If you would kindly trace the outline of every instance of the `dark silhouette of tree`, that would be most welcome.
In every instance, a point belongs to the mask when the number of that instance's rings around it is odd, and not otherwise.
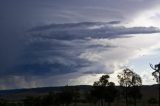
[[[123,94],[125,98],[126,106],[128,106],[128,102],[129,90],[131,90],[130,93],[130,97],[131,97],[133,98],[135,103],[134,103],[136,106],[137,98],[138,100],[140,93],[139,95],[138,93],[140,91],[138,86],[141,86],[142,85],[142,81],[140,76],[132,71],[131,69],[127,68],[126,68],[121,72],[123,73],[121,73],[116,77],[118,77],[120,86],[124,87],[123,88]],[[131,92],[134,92],[138,94],[134,94]],[[130,88],[132,89],[129,89]]]
[[[44,105],[41,105],[41,101],[42,101],[41,97],[37,97],[29,96],[27,97],[23,100],[24,106],[42,106]]]
[[[92,96],[96,97],[100,102],[101,104],[101,106],[105,106],[104,105],[105,100],[110,106],[111,102],[112,102],[114,101],[116,94],[115,84],[113,82],[109,82],[109,75],[102,75],[104,76],[100,77],[99,81],[94,82],[93,86],[93,90],[91,92]]]
[[[7,101],[4,99],[0,99],[0,106],[7,106]]]
[[[104,102],[105,94],[106,87],[109,81],[108,82],[109,76],[110,75],[104,75],[100,77],[99,81],[94,82],[93,86],[93,90],[91,92],[92,96],[96,97],[98,100],[99,101],[100,101],[101,106],[104,106]]]
[[[142,95],[140,90],[140,86],[142,86],[142,81],[141,77],[137,74],[133,72],[131,84],[132,84],[129,91],[129,97],[131,97],[134,101],[134,105],[137,106],[137,99],[141,99]]]
[[[91,95],[97,99],[97,103],[99,100],[101,105],[102,106],[104,105],[104,101],[105,95],[104,96],[105,87],[104,86],[94,86],[92,90],[91,91]]]
[[[37,96],[32,96],[26,97],[23,101],[24,106],[62,106],[60,105],[65,106],[69,106],[69,104],[71,104],[74,100],[74,105],[76,105],[79,95],[80,96],[79,92],[79,88],[77,87],[73,87],[65,86],[62,91],[56,93],[52,92],[50,92],[46,95],[42,96],[35,97]]]
[[[141,90],[140,92],[140,87],[138,86],[132,86],[134,87],[130,87],[128,92],[128,96],[133,100],[135,106],[137,106],[137,99],[141,99],[142,97]]]
[[[105,95],[105,102],[109,103],[108,104],[108,106],[110,106],[113,101],[114,103],[115,97],[116,97],[118,93],[117,94],[118,90],[115,88],[115,84],[113,82],[109,82],[107,88],[106,86]]]
[[[92,85],[97,86],[104,86],[104,87],[108,85],[109,79],[109,75],[102,75],[99,80],[99,81],[94,82],[94,84]]]
[[[77,103],[80,96],[80,90],[78,86],[71,86],[70,88],[73,98],[74,106],[77,106]]]
[[[152,71],[152,75],[155,77],[157,84],[158,82],[158,87],[159,91],[158,89],[159,93],[159,105],[160,103],[160,63],[153,66],[151,63],[150,66],[154,71],[153,73]]]
[[[152,71],[152,75],[156,78],[156,81],[159,85],[160,83],[160,63],[153,66],[151,63],[150,66],[154,71],[153,73]]]
[[[86,102],[89,102],[90,104],[90,106],[92,106],[96,104],[97,102],[97,98],[94,96],[93,96],[92,92],[93,94],[92,90],[91,92],[86,92],[85,95]]]

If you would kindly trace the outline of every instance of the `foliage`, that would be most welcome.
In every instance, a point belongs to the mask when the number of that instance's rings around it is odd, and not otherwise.
[[[109,106],[110,104],[110,103],[114,102],[116,95],[117,97],[118,91],[115,87],[115,84],[113,82],[109,82],[107,89],[106,87],[105,96],[105,100],[108,104]]]
[[[142,81],[140,76],[132,71],[131,69],[127,68],[125,68],[122,73],[121,73],[116,77],[118,77],[120,86],[126,87],[137,86],[141,86],[142,85]]]
[[[154,64],[154,68],[152,64],[150,64],[150,67],[154,70],[156,71],[152,72],[152,74],[155,78],[158,84],[159,82],[160,84],[160,63],[155,65]]]
[[[159,92],[159,104],[160,102],[160,63],[155,65],[154,64],[154,68],[152,64],[150,64],[150,67],[155,71],[151,73],[153,74],[152,75],[155,77],[156,81],[159,85],[158,84],[159,88],[158,86]]]
[[[99,81],[94,82],[94,84],[92,85],[97,86],[107,86],[109,82],[108,79],[109,81],[109,75],[102,75],[99,80]]]
[[[141,77],[130,69],[129,68],[125,68],[122,72],[123,73],[121,73],[116,77],[118,77],[120,86],[122,86],[124,88],[123,91],[123,96],[125,97],[126,105],[127,106],[128,106],[128,97],[130,97],[134,100],[135,104],[135,106],[136,106],[137,99],[140,99],[141,97],[141,95],[140,90],[138,86],[141,86],[142,84],[142,82]]]
[[[103,106],[103,103],[104,101],[108,103],[109,104],[114,101],[114,100],[116,96],[117,91],[115,87],[115,84],[113,82],[109,82],[109,75],[104,75],[100,77],[99,81],[94,82],[93,87],[94,85],[94,89],[91,91],[91,95],[95,97],[96,99],[100,101],[102,106]]]

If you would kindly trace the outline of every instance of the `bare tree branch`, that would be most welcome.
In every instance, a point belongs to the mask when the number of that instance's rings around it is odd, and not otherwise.
[[[156,70],[156,67],[155,69],[151,63],[150,66],[153,70],[157,71]]]

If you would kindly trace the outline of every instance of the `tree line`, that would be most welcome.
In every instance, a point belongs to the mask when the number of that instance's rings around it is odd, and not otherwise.
[[[93,86],[86,92],[82,92],[80,88],[77,86],[65,86],[62,91],[56,92],[49,92],[48,94],[41,96],[30,96],[18,102],[13,102],[11,103],[6,100],[2,99],[0,101],[0,106],[77,106],[77,103],[82,103],[87,104],[90,106],[111,106],[114,102],[114,106],[121,106],[120,103],[123,102],[123,105],[126,106],[132,105],[137,106],[137,102],[139,102],[143,96],[141,92],[142,80],[140,76],[132,70],[127,67],[122,70],[122,72],[118,74],[119,89],[115,86],[115,83],[109,80],[110,76],[106,74],[107,75],[102,75],[99,80],[94,82]],[[151,67],[154,71],[152,74],[156,79],[156,80],[159,85],[159,91],[160,89],[160,63],[155,65],[150,65]],[[148,104],[159,104],[157,98],[151,98],[148,100]],[[159,94],[160,96],[160,91]]]

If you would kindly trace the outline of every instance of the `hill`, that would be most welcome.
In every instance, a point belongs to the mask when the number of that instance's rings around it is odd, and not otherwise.
[[[23,99],[28,96],[40,96],[48,94],[48,92],[59,92],[63,90],[64,86],[60,86],[58,87],[46,87],[36,88],[24,89],[20,89],[4,90],[0,90],[0,99],[3,99],[11,101],[19,101]],[[143,97],[142,99],[145,100],[147,100],[152,97],[157,97],[158,95],[158,85],[143,85],[142,87],[141,85],[141,90]],[[80,92],[84,93],[82,92],[87,92],[91,90],[92,86],[88,85],[79,85],[75,86],[78,87],[80,91]],[[117,88],[117,89],[121,90],[121,87],[120,86],[116,86]],[[74,86],[70,86],[68,87],[72,87]]]

